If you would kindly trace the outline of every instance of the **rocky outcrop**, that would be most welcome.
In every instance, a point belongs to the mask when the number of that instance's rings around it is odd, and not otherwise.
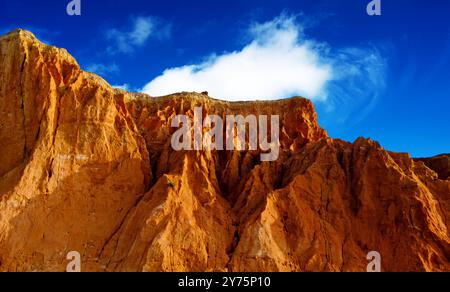
[[[414,160],[417,161],[421,161],[425,163],[429,168],[435,171],[438,175],[440,179],[445,180],[450,178],[450,154],[442,154],[444,155],[440,155],[430,158],[419,158]]]
[[[82,71],[75,60],[64,50],[41,44],[30,32],[18,30],[0,38],[0,271],[64,271],[67,263],[66,254],[73,250],[81,252],[83,271],[366,271],[368,251],[377,251],[381,254],[383,271],[450,271],[450,240],[449,236],[450,184],[432,164],[412,160],[409,155],[389,152],[373,141],[361,138],[353,143],[332,139],[318,126],[316,114],[310,101],[300,98],[268,102],[231,103],[211,99],[205,94],[183,93],[157,98],[112,88],[98,76]],[[173,131],[171,120],[178,114],[193,115],[195,106],[201,106],[206,114],[280,115],[280,158],[273,162],[260,162],[258,151],[173,151],[170,142]]]

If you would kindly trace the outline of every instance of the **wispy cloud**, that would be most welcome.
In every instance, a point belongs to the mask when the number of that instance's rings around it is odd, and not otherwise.
[[[129,84],[125,83],[126,84],[118,85],[112,85],[113,88],[116,88],[121,89],[127,91],[132,91],[134,90]]]
[[[330,109],[340,102],[337,93],[347,92],[343,98],[352,98],[348,95],[359,94],[364,96],[367,89],[365,85],[373,87],[382,86],[384,62],[379,53],[375,49],[355,48],[331,48],[329,45],[306,38],[303,27],[296,17],[283,14],[270,22],[252,24],[248,29],[249,43],[240,50],[219,55],[212,55],[203,62],[165,70],[163,74],[151,81],[144,87],[143,91],[154,96],[167,94],[179,91],[209,91],[212,96],[227,100],[236,100],[273,99],[284,98],[296,95],[301,95],[317,101],[327,101]]]
[[[136,49],[145,45],[149,39],[163,40],[169,38],[171,34],[171,25],[160,19],[151,16],[147,17],[139,16],[141,17],[133,17],[131,22],[132,22],[130,27],[122,28],[121,29],[115,28],[108,29],[105,33],[107,39],[114,43],[107,48],[108,53],[112,54],[123,53],[128,54],[133,53]]]
[[[94,64],[91,64],[86,67],[86,71],[94,73],[99,75],[104,76],[112,74],[117,74],[121,71],[120,70],[116,63],[108,64],[96,63],[92,63]]]
[[[353,47],[336,49],[331,51],[328,57],[330,63],[333,67],[333,79],[327,82],[326,89],[328,98],[324,104],[326,111],[338,116],[330,121],[341,123],[348,123],[348,116],[352,116],[352,124],[356,124],[366,116],[375,106],[380,96],[384,91],[386,87],[387,61],[378,48],[369,46],[362,48]]]

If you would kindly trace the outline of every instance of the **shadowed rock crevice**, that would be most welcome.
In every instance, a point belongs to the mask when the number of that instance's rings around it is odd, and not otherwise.
[[[413,159],[416,161],[425,163],[426,166],[435,171],[438,175],[439,179],[444,180],[448,180],[450,177],[450,154],[443,154],[430,158],[421,158]]]

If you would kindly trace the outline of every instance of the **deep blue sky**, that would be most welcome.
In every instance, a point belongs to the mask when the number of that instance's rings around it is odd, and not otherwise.
[[[384,86],[376,91],[377,98],[362,99],[354,96],[357,101],[352,107],[349,101],[342,105],[337,102],[331,110],[326,102],[315,102],[321,125],[326,128],[331,136],[351,141],[359,136],[370,137],[381,142],[384,147],[390,150],[410,153],[414,156],[429,156],[450,152],[450,0],[382,0],[382,16],[370,17],[365,13],[368,0],[273,0],[246,0],[208,1],[186,0],[146,1],[128,0],[104,1],[82,0],[82,17],[69,17],[66,13],[67,0],[27,1],[23,0],[0,0],[0,33],[19,27],[31,29],[40,39],[57,46],[66,48],[79,62],[84,69],[100,63],[109,66],[101,75],[112,84],[120,85],[127,84],[133,89],[139,89],[168,68],[198,63],[210,55],[241,50],[248,43],[245,32],[252,23],[264,23],[282,15],[295,15],[304,27],[308,39],[327,44],[331,48],[371,48],[377,51],[386,63],[386,69],[383,74]],[[105,32],[113,30],[126,31],[137,17],[152,17],[165,31],[164,35],[152,37],[137,46],[127,53],[114,53],[115,43],[108,38]],[[360,95],[365,95],[364,78],[358,78]],[[352,91],[353,95],[357,95],[359,91]]]

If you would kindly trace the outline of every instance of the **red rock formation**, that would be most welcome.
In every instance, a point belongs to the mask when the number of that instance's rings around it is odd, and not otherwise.
[[[423,158],[415,159],[415,161],[421,161],[425,163],[429,168],[435,171],[438,175],[440,179],[445,180],[450,178],[450,154],[442,154],[444,155],[440,155],[430,158]]]
[[[100,77],[80,70],[78,64],[66,51],[42,44],[29,32],[19,30],[0,38],[0,271],[64,271],[67,263],[66,254],[73,250],[81,252],[83,271],[366,271],[368,251],[378,251],[382,255],[382,271],[450,271],[449,217],[450,209],[450,181],[440,178],[430,164],[412,160],[409,155],[387,152],[376,142],[361,138],[353,143],[330,139],[318,125],[312,102],[299,98],[270,102],[230,103],[211,99],[206,94],[184,93],[158,98],[113,89]],[[223,116],[227,114],[280,114],[281,154],[276,162],[260,162],[257,151],[173,151],[170,144],[172,118],[178,114],[193,115],[194,106],[202,106],[205,113]]]

